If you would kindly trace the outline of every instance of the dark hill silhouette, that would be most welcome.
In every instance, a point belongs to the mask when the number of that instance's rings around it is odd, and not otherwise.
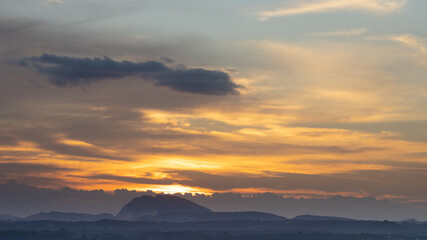
[[[175,194],[175,196],[181,197],[213,210],[223,212],[227,211],[238,212],[250,211],[267,212],[290,218],[295,216],[307,214],[323,216],[333,216],[363,220],[384,220],[401,221],[406,219],[415,218],[420,221],[427,221],[427,205],[420,203],[399,203],[395,200],[380,200],[370,197],[357,198],[353,197],[334,196],[323,198],[300,198],[284,197],[278,194],[264,193],[253,195],[249,198],[239,193],[215,193],[211,195]],[[51,211],[70,212],[95,214],[102,213],[118,213],[122,207],[132,199],[144,195],[154,196],[158,194],[151,191],[142,192],[119,189],[111,193],[100,190],[78,190],[67,187],[60,189],[41,188],[24,184],[20,184],[14,181],[0,184],[0,214],[7,214],[22,218],[35,213]]]
[[[293,218],[293,220],[310,221],[356,221],[355,219],[338,217],[330,216],[326,216],[308,215],[301,215]]]
[[[83,221],[97,221],[105,219],[116,219],[114,218],[116,217],[111,214],[106,213],[94,215],[90,214],[73,213],[57,212],[53,211],[51,212],[47,212],[49,213],[44,212],[32,215],[25,218],[22,220],[29,221],[40,221],[44,220],[51,221],[74,222]]]
[[[158,195],[154,197],[145,195],[141,197],[135,198],[123,207],[117,216],[117,219],[135,221],[139,220],[143,221],[164,222],[190,222],[213,221],[251,220],[275,221],[280,220],[285,220],[287,219],[273,214],[260,212],[214,212],[209,209],[190,201],[180,197],[169,195]]]
[[[113,220],[144,221],[159,222],[192,222],[225,221],[245,220],[248,221],[273,221],[286,220],[287,218],[268,213],[258,212],[213,212],[209,209],[190,201],[180,197],[169,195],[158,195],[154,197],[146,195],[134,199],[124,206],[117,216],[109,214],[100,214],[96,215],[88,214],[51,211],[53,212],[43,212],[23,218],[24,221],[48,221],[71,222],[87,221],[88,222],[97,221],[106,219]]]
[[[15,216],[4,214],[0,214],[0,221],[12,221],[19,220],[19,218]]]
[[[154,216],[164,214],[170,214],[209,213],[213,212],[209,209],[188,200],[179,197],[168,195],[158,195],[154,197],[146,195],[143,196],[136,198],[132,200],[121,209],[117,216],[119,219],[128,220],[140,220],[146,218],[150,216]]]
[[[220,221],[230,221],[241,220],[250,221],[254,220],[261,221],[271,221],[286,220],[287,218],[268,213],[258,212],[207,212],[205,213],[164,213],[152,216],[146,216],[139,219],[139,220],[159,222],[197,222]]]

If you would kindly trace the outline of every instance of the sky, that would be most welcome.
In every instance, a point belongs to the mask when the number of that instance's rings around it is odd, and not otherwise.
[[[372,197],[410,203],[427,203],[427,81],[427,31],[425,27],[427,2],[423,0],[261,0],[208,1],[204,0],[2,0],[0,4],[0,183],[11,180],[39,187],[58,189],[66,186],[86,190],[102,189],[109,191],[120,189],[200,193],[229,192],[249,193],[268,192],[290,196],[322,198],[328,196]]]

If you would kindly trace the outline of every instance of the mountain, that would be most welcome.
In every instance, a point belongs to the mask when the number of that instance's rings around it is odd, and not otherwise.
[[[348,218],[336,217],[330,216],[326,216],[308,215],[301,215],[293,218],[293,220],[310,221],[356,221],[356,220]]]
[[[215,211],[225,212],[234,211],[242,212],[249,211],[267,212],[290,218],[295,216],[307,214],[323,216],[333,216],[363,220],[382,220],[399,221],[414,218],[420,221],[427,221],[427,204],[417,203],[398,203],[397,200],[377,199],[370,197],[354,197],[334,196],[323,198],[300,198],[284,197],[279,194],[269,193],[261,193],[247,197],[239,193],[215,193],[211,195],[197,194],[176,194],[175,196],[181,197]],[[158,194],[151,191],[142,192],[120,189],[110,192],[99,190],[79,190],[66,187],[59,189],[41,188],[12,181],[0,184],[0,214],[4,214],[22,217],[44,211],[51,211],[70,212],[96,214],[101,213],[118,213],[123,206],[134,198],[144,195],[156,196]]]
[[[19,218],[15,216],[4,214],[0,214],[0,221],[14,221],[19,220]]]
[[[168,222],[197,222],[241,220],[257,220],[270,221],[285,220],[287,219],[273,214],[260,212],[213,212],[209,209],[183,198],[177,196],[167,195],[158,195],[154,197],[145,195],[141,197],[135,198],[123,207],[117,216],[118,219],[135,221]]]
[[[57,212],[53,211],[51,212],[47,212],[49,213],[44,212],[32,215],[25,218],[22,220],[29,221],[39,221],[43,220],[56,221],[70,222],[87,221],[97,221],[105,219],[115,219],[115,217],[111,214],[104,213],[102,214],[95,215],[89,214],[73,213]]]
[[[279,216],[272,214],[260,212],[206,212],[204,213],[163,213],[155,215],[148,215],[140,218],[139,220],[159,222],[200,222],[223,221],[247,220],[252,221],[273,221],[286,220],[287,218]]]
[[[207,213],[211,213],[211,210],[188,200],[176,196],[166,195],[158,195],[154,197],[146,195],[140,197],[132,199],[129,203],[124,206],[118,214],[117,217],[124,220],[141,220],[150,216],[154,216],[164,214],[174,214]]]

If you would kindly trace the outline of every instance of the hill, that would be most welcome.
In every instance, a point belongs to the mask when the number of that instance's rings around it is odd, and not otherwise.
[[[125,205],[117,215],[118,218],[124,220],[140,220],[151,216],[155,216],[163,214],[190,214],[211,213],[211,210],[188,200],[179,197],[168,195],[158,195],[154,197],[146,195],[140,197],[132,199],[129,203]]]
[[[4,214],[0,214],[0,221],[14,221],[19,220],[19,218],[15,216]]]
[[[294,216],[293,220],[310,221],[356,221],[356,220],[348,218],[337,217],[331,216],[326,216],[308,215],[300,215],[295,217]]]
[[[146,216],[139,219],[144,221],[165,222],[198,222],[221,221],[249,220],[268,221],[272,221],[285,220],[287,218],[268,213],[258,212],[207,212],[205,213],[165,213],[159,214],[152,216]]]
[[[107,213],[95,215],[89,214],[74,213],[56,212],[52,211],[54,212],[44,212],[32,215],[25,218],[22,220],[29,221],[57,221],[68,222],[89,221],[97,221],[105,219],[114,219],[115,217],[111,214],[107,214]]]
[[[165,195],[158,195],[154,197],[145,195],[141,197],[135,198],[123,207],[117,216],[117,219],[136,221],[171,222],[191,222],[214,221],[250,220],[276,221],[277,220],[286,220],[286,218],[269,213],[257,212],[214,212],[209,209],[183,198],[177,196]]]

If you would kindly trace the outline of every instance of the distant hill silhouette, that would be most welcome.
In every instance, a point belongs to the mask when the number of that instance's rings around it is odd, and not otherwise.
[[[4,214],[0,214],[0,221],[12,221],[19,220],[19,218],[15,216]]]
[[[346,218],[329,216],[325,216],[309,215],[301,215],[293,218],[293,220],[311,221],[357,221],[354,219]]]
[[[271,221],[286,220],[287,218],[279,216],[272,214],[260,212],[207,212],[203,213],[164,213],[152,216],[146,216],[139,219],[144,221],[167,222],[197,222],[220,221],[248,220]]]
[[[213,193],[212,195],[196,194],[173,194],[176,196],[181,197],[218,212],[243,212],[248,211],[267,212],[290,218],[295,216],[308,214],[322,216],[334,216],[362,220],[383,220],[400,221],[414,218],[420,221],[427,221],[427,204],[413,202],[407,203],[400,203],[395,200],[384,199],[380,200],[370,197],[358,197],[333,196],[322,198],[302,198],[284,197],[279,194],[269,193],[252,194],[249,198],[240,193]],[[94,214],[105,213],[118,213],[122,207],[132,199],[144,195],[156,196],[157,193],[150,191],[143,192],[120,189],[110,192],[99,190],[79,190],[67,187],[59,189],[41,188],[25,184],[21,184],[13,181],[0,184],[0,214],[6,214],[22,218],[35,213],[52,211],[84,213]]]
[[[179,197],[168,195],[158,195],[154,197],[146,195],[132,199],[129,203],[124,206],[118,214],[117,217],[124,220],[140,220],[148,217],[153,216],[164,214],[190,214],[211,213],[211,210],[188,200]]]
[[[286,220],[287,218],[268,213],[258,212],[253,211],[249,212],[214,212],[209,209],[190,201],[180,197],[169,195],[160,195],[154,196],[145,195],[140,197],[135,198],[124,206],[117,216],[105,213],[96,215],[89,214],[53,211],[49,212],[43,212],[20,219],[16,217],[5,215],[3,221],[17,220],[30,221],[48,221],[71,222],[82,222],[80,221],[92,222],[102,220],[116,220],[139,221],[162,222],[187,222],[220,221],[248,220],[263,221],[273,221]],[[0,216],[0,222],[2,219],[0,214]]]
[[[94,215],[90,214],[73,213],[69,213],[59,212],[51,211],[53,212],[44,212],[32,215],[25,218],[22,220],[29,221],[40,221],[44,220],[53,221],[73,222],[84,221],[97,221],[105,219],[115,219],[115,216],[112,215],[107,213]]]
[[[190,201],[180,197],[168,195],[158,195],[154,197],[145,195],[141,197],[135,198],[123,207],[117,216],[117,219],[134,221],[138,220],[142,221],[169,222],[189,222],[212,221],[248,220],[259,220],[270,221],[285,220],[287,219],[273,214],[260,212],[214,212],[209,209]]]

